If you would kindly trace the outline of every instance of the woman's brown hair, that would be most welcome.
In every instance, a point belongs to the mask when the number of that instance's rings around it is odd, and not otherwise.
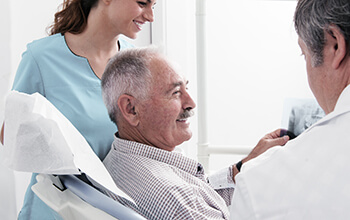
[[[62,10],[58,11],[55,15],[54,24],[49,27],[49,34],[52,35],[59,33],[63,34],[67,32],[74,34],[78,34],[83,32],[87,24],[87,19],[89,15],[91,8],[97,6],[98,0],[64,0],[61,6]]]

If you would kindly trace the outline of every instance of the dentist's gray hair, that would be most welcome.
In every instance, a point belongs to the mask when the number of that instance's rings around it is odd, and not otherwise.
[[[296,9],[294,16],[294,22],[295,28],[299,36],[305,43],[312,54],[312,60],[313,66],[320,66],[323,62],[323,52],[326,41],[325,34],[327,32],[331,34],[329,29],[330,25],[334,25],[340,30],[343,35],[347,45],[348,52],[349,54],[350,40],[350,0],[299,0]]]
[[[109,117],[117,125],[117,119],[120,112],[117,102],[119,97],[123,94],[128,94],[140,100],[146,99],[149,93],[152,81],[152,76],[149,67],[151,61],[155,56],[159,56],[158,50],[154,47],[147,47],[143,48],[136,48],[123,50],[119,52],[115,56],[111,58],[103,74],[101,81],[103,99],[108,111]]]

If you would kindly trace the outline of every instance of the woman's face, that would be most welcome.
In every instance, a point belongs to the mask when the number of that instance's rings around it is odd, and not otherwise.
[[[110,0],[107,11],[107,16],[113,32],[118,35],[122,34],[130,38],[134,39],[137,37],[137,33],[142,30],[142,26],[147,22],[153,22],[154,19],[153,10],[156,0]]]

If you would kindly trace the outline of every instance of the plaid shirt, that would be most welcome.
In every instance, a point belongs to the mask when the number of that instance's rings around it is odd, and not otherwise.
[[[115,137],[111,150],[105,159],[104,163],[118,187],[130,196],[136,203],[137,207],[130,203],[107,192],[109,196],[120,201],[125,205],[135,210],[148,219],[229,219],[229,214],[227,206],[230,202],[234,188],[215,190],[208,182],[202,166],[196,161],[186,157],[179,153],[167,151],[135,142],[125,140]]]

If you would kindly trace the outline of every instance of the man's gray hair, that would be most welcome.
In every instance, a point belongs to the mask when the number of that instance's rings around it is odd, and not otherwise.
[[[307,47],[311,52],[313,66],[320,66],[323,62],[323,52],[326,41],[325,32],[332,34],[329,29],[330,25],[334,25],[339,28],[345,39],[347,46],[348,53],[349,53],[350,37],[350,0],[299,0],[296,9],[294,17],[294,22],[295,28],[299,36],[305,43]]]
[[[159,54],[157,49],[153,47],[147,47],[143,48],[136,48],[123,50],[119,52],[113,57],[109,61],[103,74],[101,81],[103,99],[108,111],[109,117],[117,125],[117,117],[120,112],[117,102],[119,97],[124,94],[130,95],[140,100],[147,98],[151,85],[152,76],[149,67],[151,60]]]

